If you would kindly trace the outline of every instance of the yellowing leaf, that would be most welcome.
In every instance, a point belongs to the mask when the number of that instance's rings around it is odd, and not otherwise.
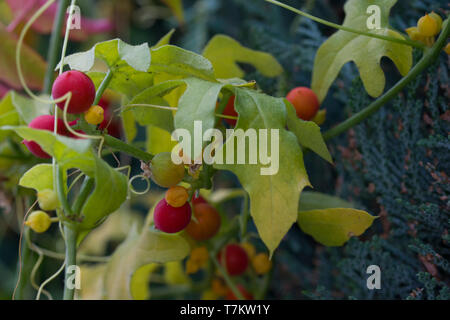
[[[330,209],[325,209],[306,211],[300,212],[298,216],[298,223],[301,229],[306,233],[310,235],[318,242],[326,246],[341,246],[353,236],[359,236],[365,232],[372,224],[377,217],[371,215],[364,211],[348,208],[334,208]]]
[[[171,140],[171,134],[167,131],[158,127],[154,126],[147,126],[147,141],[146,139],[147,152],[154,155],[163,152],[171,152],[173,148],[177,145],[177,142]]]
[[[313,191],[304,191],[301,195],[300,200],[299,211],[308,211],[320,209],[339,208],[354,208],[353,204],[342,199],[338,197]]]
[[[189,254],[190,250],[190,246],[184,238],[177,234],[171,235],[153,231],[149,227],[145,227],[141,234],[137,234],[135,231],[131,231],[127,239],[115,252],[108,264],[105,276],[105,291],[108,299],[128,299],[132,298],[131,287],[131,282],[132,276],[137,270],[146,265],[154,263],[163,263],[171,261],[181,260]]]
[[[279,150],[270,151],[272,160],[279,159],[278,171],[272,175],[261,175],[261,168],[267,169],[268,165],[256,164],[251,165],[233,164],[214,164],[215,169],[229,170],[236,174],[243,187],[248,193],[250,197],[250,212],[261,238],[272,254],[282,239],[297,219],[298,211],[298,202],[299,196],[304,187],[310,185],[303,161],[303,157],[301,149],[294,134],[285,130],[286,122],[286,109],[283,99],[270,97],[252,90],[237,88],[234,91],[236,97],[235,104],[236,110],[240,116],[236,128],[246,130],[250,128],[259,129],[268,129],[267,141],[271,141],[271,137],[274,133],[270,129],[277,129],[279,133]],[[229,138],[224,145],[226,154],[231,147]],[[249,145],[247,142],[245,152],[248,160]],[[220,149],[215,153],[220,155]]]
[[[379,62],[383,56],[389,57],[395,64],[400,72],[404,77],[412,67],[412,50],[410,46],[339,30],[326,41],[319,49],[315,59],[312,83],[312,89],[317,94],[320,101],[324,100],[331,85],[338,75],[342,67],[348,62],[353,61],[359,69],[360,75],[366,90],[371,97],[378,97],[383,93],[385,85],[385,76]],[[345,6],[346,17],[342,25],[358,30],[404,39],[402,35],[390,29],[388,20],[390,11],[397,0],[348,0]],[[381,10],[381,29],[373,30],[368,30],[367,21],[370,15],[365,12],[370,5],[378,5]]]
[[[275,77],[281,74],[283,70],[281,66],[273,56],[264,52],[252,50],[245,47],[235,40],[225,35],[217,35],[212,38],[205,48],[203,54],[206,58],[210,60],[214,68],[216,78],[220,78],[224,79],[231,78],[243,78],[244,72],[238,65],[237,63],[246,63],[252,65],[262,74],[268,77]]]
[[[184,23],[184,13],[182,0],[162,0],[172,11],[175,16],[181,25],[182,24]]]
[[[130,289],[130,294],[134,300],[150,300],[150,290],[149,285],[151,274],[157,270],[161,266],[157,264],[149,264],[137,269],[134,273],[131,278]]]
[[[302,146],[311,150],[317,154],[330,163],[333,163],[332,158],[329,152],[324,140],[319,126],[315,123],[311,121],[305,121],[297,117],[294,107],[286,100],[285,100],[287,111],[288,116],[287,121],[288,128],[296,135],[299,142]]]

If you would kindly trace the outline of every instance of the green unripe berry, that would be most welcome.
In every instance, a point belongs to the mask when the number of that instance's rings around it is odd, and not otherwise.
[[[164,152],[156,155],[152,160],[150,165],[151,173],[152,173],[151,177],[153,181],[157,184],[162,187],[169,188],[174,186],[181,182],[185,175],[185,169],[183,164],[176,164],[172,161],[170,152]]]
[[[49,189],[46,189],[41,191],[37,193],[38,201],[39,205],[42,210],[51,211],[56,210],[59,206],[59,201],[57,195],[53,190]]]
[[[38,233],[42,233],[48,230],[52,222],[51,219],[47,213],[43,211],[35,211],[30,214],[25,223],[25,225],[29,226],[32,230]]]

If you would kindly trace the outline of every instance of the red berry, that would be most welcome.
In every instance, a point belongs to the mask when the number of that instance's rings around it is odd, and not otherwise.
[[[225,248],[219,255],[218,259],[221,264],[225,263],[228,274],[234,276],[239,275],[245,272],[249,264],[249,259],[247,254],[245,250],[240,246],[236,244],[228,244]],[[223,256],[223,252],[225,252],[225,257]]]
[[[234,104],[235,102],[235,96],[231,96],[224,110],[223,114],[229,116],[238,117],[238,113],[236,112]],[[234,127],[236,125],[237,121],[238,120],[230,119],[224,119],[227,123]]]
[[[43,115],[38,117],[37,117],[29,123],[29,127],[34,129],[45,130],[53,132],[54,130],[54,125],[55,117],[51,115]],[[40,146],[36,142],[24,140],[23,142],[27,147],[31,153],[40,158],[51,158],[51,156],[44,152]],[[65,126],[63,120],[57,118],[57,134],[70,137],[71,135]]]
[[[237,285],[239,291],[240,291],[243,296],[245,300],[252,300],[254,299],[253,295],[246,290],[245,287],[240,284]],[[228,288],[225,300],[238,300],[238,299],[232,291],[232,290]]]
[[[69,92],[72,92],[72,96],[67,111],[70,114],[81,114],[88,110],[92,105],[94,101],[96,93],[95,85],[89,77],[83,73],[75,70],[65,72],[58,76],[53,85],[52,92],[53,99],[59,99]],[[64,110],[66,101],[58,102],[57,104],[60,109]]]
[[[191,208],[189,202],[186,202],[183,206],[176,208],[169,205],[165,199],[162,199],[155,208],[154,213],[154,222],[157,229],[162,231],[166,233],[176,233],[186,228],[191,220]]]
[[[298,117],[306,121],[312,120],[317,113],[319,109],[320,105],[319,101],[315,93],[310,89],[306,87],[297,87],[290,91],[286,98],[290,102],[291,102],[295,109]]]

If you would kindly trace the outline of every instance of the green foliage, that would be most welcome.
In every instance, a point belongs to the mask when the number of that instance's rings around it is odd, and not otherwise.
[[[110,166],[103,160],[97,157],[91,148],[91,140],[78,140],[65,137],[57,136],[50,132],[42,130],[37,130],[26,127],[5,127],[1,129],[13,130],[24,139],[35,141],[41,146],[43,150],[54,157],[61,168],[66,171],[73,168],[80,169],[85,175],[95,178],[95,187],[92,193],[89,197],[81,210],[82,220],[79,228],[88,230],[92,228],[102,219],[119,208],[126,198],[128,186],[126,177]]]

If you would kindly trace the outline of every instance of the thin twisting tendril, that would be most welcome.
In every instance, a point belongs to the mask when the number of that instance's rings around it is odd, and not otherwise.
[[[66,264],[65,260],[64,262],[58,271],[42,283],[40,287],[39,288],[36,298],[36,300],[40,300],[40,296],[43,291],[45,286],[50,282],[54,280],[64,269]]]
[[[128,185],[131,192],[137,195],[143,195],[150,191],[151,185],[151,183],[147,176],[141,175],[136,175],[130,179]],[[143,180],[147,182],[147,188],[143,191],[138,191],[133,188],[132,183],[136,178],[140,178]]]
[[[19,260],[19,268],[18,277],[14,291],[13,290],[12,300],[15,300],[16,291],[17,291],[20,282],[22,270],[22,260],[21,256],[22,254],[21,250],[23,234],[25,225],[25,222],[28,216],[38,201],[36,200],[33,204],[28,210],[23,219],[23,221],[19,238],[18,254]]]
[[[40,286],[36,284],[35,279],[36,274],[38,270],[44,259],[44,255],[40,249],[36,248],[34,251],[39,255],[38,259],[33,267],[30,277],[31,279],[31,283],[33,287],[34,288],[38,291],[40,287]],[[49,300],[53,300],[53,298],[51,294],[46,290],[42,288],[42,292],[47,296]]]

